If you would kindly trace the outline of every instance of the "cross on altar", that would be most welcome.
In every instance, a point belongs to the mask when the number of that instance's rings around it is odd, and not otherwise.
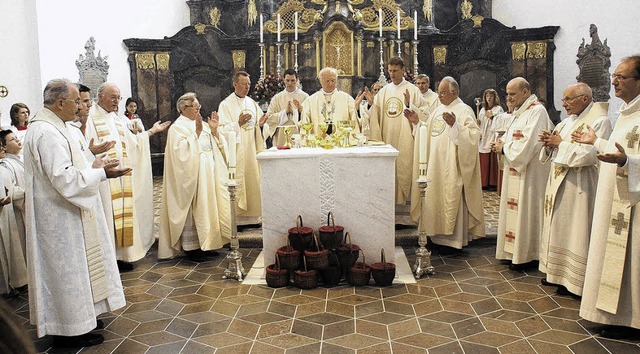
[[[636,142],[638,142],[640,139],[640,134],[637,133],[638,127],[639,126],[635,126],[631,132],[627,133],[625,138],[626,138],[628,142],[627,145],[628,148],[633,148]]]
[[[612,218],[611,221],[611,226],[615,226],[615,228],[614,232],[618,235],[620,235],[622,230],[627,228],[629,224],[628,222],[624,220],[624,213],[620,212],[617,213],[617,218]]]

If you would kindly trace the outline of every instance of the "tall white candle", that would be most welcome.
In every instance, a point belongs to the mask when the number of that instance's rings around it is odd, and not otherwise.
[[[235,168],[236,166],[236,133],[235,131],[231,131],[230,133],[229,131],[229,162],[228,160],[229,167]]]
[[[414,40],[417,40],[418,38],[418,24],[417,15],[417,11],[414,10]]]
[[[280,14],[277,14],[277,42],[280,42],[281,40],[281,19]]]
[[[263,18],[261,13],[260,15],[260,33],[260,43],[263,43],[264,41],[263,23]]]
[[[297,41],[298,39],[298,12],[295,12],[294,21],[294,32],[295,30],[294,36],[294,40]]]
[[[397,39],[400,39],[401,30],[400,29],[400,10],[397,10],[397,19],[396,23],[397,27]]]
[[[380,8],[378,9],[379,23],[379,36],[382,37],[383,20],[382,17],[382,9]]]
[[[419,155],[419,163],[426,163],[426,155],[427,145],[426,147],[427,141],[426,143],[427,135],[427,127],[423,125],[423,126],[420,127],[420,131],[419,150],[420,148]]]

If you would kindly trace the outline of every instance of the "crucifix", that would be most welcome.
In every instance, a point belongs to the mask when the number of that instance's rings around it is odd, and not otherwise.
[[[617,218],[612,218],[611,221],[611,226],[615,227],[614,233],[618,235],[622,235],[621,234],[622,229],[624,229],[628,228],[629,223],[628,222],[624,220],[624,213],[620,212],[617,213]]]

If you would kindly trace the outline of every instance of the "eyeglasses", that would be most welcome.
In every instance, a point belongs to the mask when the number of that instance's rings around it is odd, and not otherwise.
[[[638,80],[638,78],[634,77],[626,77],[619,74],[613,73],[611,76],[612,80],[625,81],[623,80],[632,79]]]
[[[81,103],[81,102],[80,98],[73,100],[68,98],[64,98],[61,100],[67,100],[73,102],[77,105],[80,105]]]
[[[578,95],[573,97],[566,97],[560,100],[564,103],[569,103],[573,101],[577,98],[585,95],[583,94]]]
[[[194,105],[193,104],[191,105],[186,105],[185,107],[189,108],[194,107],[198,109],[200,109],[202,107],[199,103]]]
[[[115,100],[120,101],[122,100],[122,97],[113,95],[114,96],[111,96],[107,97],[111,100]]]
[[[438,96],[440,97],[447,96],[445,95],[449,94],[453,92],[438,92]]]

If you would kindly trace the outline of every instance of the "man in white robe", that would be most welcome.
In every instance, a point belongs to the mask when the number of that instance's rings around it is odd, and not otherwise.
[[[364,90],[361,90],[355,98],[355,102],[356,112],[358,116],[358,122],[361,128],[361,132],[365,135],[367,139],[371,137],[370,125],[370,121],[371,109],[373,104],[374,98],[383,86],[380,82],[376,82],[371,85],[371,90],[365,86]]]
[[[292,126],[290,134],[299,133],[299,127],[302,111],[302,103],[310,96],[298,87],[298,75],[296,71],[292,69],[287,69],[284,73],[285,90],[275,95],[271,100],[266,114],[268,117],[264,126],[263,133],[265,139],[269,136],[273,137],[273,146],[284,146],[286,143],[284,129],[277,128],[281,126]]]
[[[593,219],[584,287],[580,310],[580,316],[590,321],[608,325],[601,329],[601,336],[615,339],[636,338],[640,335],[640,231],[640,213],[637,213],[637,204],[640,199],[640,147],[638,146],[640,125],[640,54],[630,57],[624,58],[614,71],[612,83],[615,90],[615,95],[623,100],[620,113],[609,139],[598,138],[594,130],[590,128],[588,132],[583,134],[574,134],[574,139],[582,143],[592,143],[598,150],[598,159],[606,163],[600,163],[598,182],[595,200],[596,212]]]
[[[495,116],[503,112],[497,92],[493,89],[486,89],[483,94],[482,105],[478,118],[481,135],[479,143],[479,149],[481,172],[482,190],[490,190],[495,189],[497,185],[498,171],[497,165],[498,161],[497,155],[491,149],[491,143],[495,141],[495,135],[492,129],[493,121]]]
[[[542,145],[537,136],[544,130],[554,129],[545,108],[538,101],[536,96],[532,94],[529,83],[523,78],[518,77],[511,80],[507,86],[507,102],[514,107],[513,120],[502,139],[494,143],[494,152],[505,155],[505,163],[501,197],[496,252],[497,259],[510,261],[510,269],[519,271],[538,266],[536,262],[539,258],[539,248],[542,235],[544,199],[545,188],[549,170],[549,164],[542,164],[538,158]]]
[[[419,177],[420,131],[416,133],[413,169],[412,205],[411,214],[414,220],[422,219],[427,234],[435,244],[453,248],[458,250],[467,245],[469,241],[485,236],[485,228],[478,152],[479,128],[476,123],[473,110],[459,98],[459,86],[452,77],[446,76],[440,83],[438,90],[441,102],[426,123],[426,159],[427,165],[426,178],[430,181],[426,190],[426,205],[422,209],[418,186],[415,180]]]
[[[236,181],[239,185],[236,192],[237,204],[236,213],[237,225],[255,225],[261,223],[261,201],[259,165],[256,158],[257,154],[265,149],[264,139],[257,124],[265,118],[259,106],[248,94],[251,83],[249,74],[243,71],[239,71],[233,75],[233,83],[234,91],[220,103],[218,111],[219,117],[219,131],[224,134],[227,141],[229,131],[235,131],[237,139],[236,166],[228,166],[236,168]]]
[[[73,140],[78,142],[86,158],[87,163],[90,163],[98,154],[105,153],[115,145],[115,141],[101,141],[95,144],[93,139],[87,142],[85,135],[86,129],[86,125],[90,109],[92,107],[93,103],[90,96],[90,88],[82,84],[77,84],[79,91],[81,103],[76,119],[70,122],[66,122],[70,136]]]
[[[569,116],[556,126],[553,132],[544,129],[540,137],[544,147],[539,154],[540,161],[544,163],[551,161],[551,167],[547,183],[545,197],[544,219],[539,270],[547,275],[542,285],[556,285],[558,294],[578,297],[582,295],[589,243],[591,224],[588,220],[592,220],[594,212],[594,201],[598,175],[598,162],[596,156],[596,150],[592,145],[575,143],[570,139],[573,132],[586,130],[588,126],[593,127],[598,137],[608,139],[612,129],[607,115],[608,103],[593,103],[592,98],[592,89],[584,83],[572,84],[565,90],[562,101],[563,105]]]
[[[513,111],[513,107],[511,107],[512,102],[506,102],[507,110],[506,112],[503,112],[496,115],[491,126],[491,131],[495,138],[494,143],[501,139],[504,143],[504,135],[509,127],[512,121],[513,117],[512,113]],[[503,177],[504,165],[504,155],[500,154],[495,154],[497,159],[498,169],[497,189],[498,195],[501,195],[501,190]]]
[[[440,101],[437,93],[430,89],[430,79],[428,75],[424,74],[420,74],[415,77],[414,81],[416,86],[420,91],[421,95],[425,101],[427,106],[428,113],[431,114],[437,107],[440,103]]]
[[[313,131],[316,136],[324,134],[319,130],[319,124],[325,122],[332,122],[328,125],[327,132],[328,135],[336,131],[338,121],[354,120],[356,127],[353,131],[361,131],[357,123],[357,117],[354,98],[337,88],[337,77],[338,73],[335,68],[326,67],[320,70],[318,76],[321,86],[321,90],[311,95],[303,104],[303,112],[302,117],[303,121],[313,123],[314,126]]]
[[[223,136],[218,134],[218,116],[214,112],[205,125],[202,120],[199,101],[194,93],[186,93],[178,99],[176,106],[181,115],[176,119],[169,129],[165,151],[163,187],[160,220],[160,234],[158,244],[158,258],[162,259],[174,257],[183,250],[189,259],[198,262],[205,261],[218,254],[213,250],[222,248],[224,244],[230,241],[231,233],[230,206],[229,194],[224,184],[228,179],[228,172],[223,154],[225,149]]]
[[[65,122],[74,120],[80,104],[80,97],[77,87],[65,78],[49,81],[44,91],[44,108],[33,118],[25,139],[24,155],[26,172],[25,177],[25,197],[29,275],[29,304],[31,323],[37,326],[37,336],[54,335],[53,344],[59,347],[84,347],[99,344],[105,339],[99,334],[89,332],[98,326],[96,316],[122,307],[126,304],[115,257],[112,241],[99,197],[99,183],[107,178],[114,178],[127,173],[130,169],[118,169],[118,160],[103,160],[104,155],[100,155],[90,165],[86,164],[79,145],[70,137]]]
[[[14,252],[22,252],[22,259],[26,259],[25,212],[24,199],[25,179],[25,169],[22,154],[22,143],[14,133],[10,130],[5,130],[0,132],[0,142],[5,146],[5,157],[0,162],[0,170],[2,170],[4,175],[9,177],[12,185],[8,190],[7,196],[11,197],[14,217],[20,241],[20,244],[11,251]],[[22,267],[27,265],[17,265],[15,266]]]
[[[387,67],[392,83],[388,84],[381,89],[375,97],[371,112],[370,124],[371,128],[371,139],[384,142],[391,145],[399,151],[396,161],[395,195],[396,211],[395,224],[406,225],[415,225],[410,215],[411,203],[411,193],[414,147],[414,130],[419,121],[425,121],[427,117],[426,110],[426,101],[422,98],[419,88],[404,79],[404,63],[401,58],[395,57],[390,59]],[[404,113],[405,109],[418,114],[405,117]]]
[[[121,99],[120,91],[116,85],[111,83],[103,83],[97,90],[98,103],[92,106],[87,120],[86,139],[90,141],[114,141],[116,145],[107,152],[109,158],[120,160],[123,167],[132,167],[132,172],[120,178],[103,182],[100,187],[101,196],[108,223],[114,226],[110,228],[115,243],[118,265],[121,271],[129,271],[133,269],[132,262],[142,259],[155,241],[153,233],[153,186],[149,142],[149,137],[165,130],[171,122],[157,122],[149,130],[135,135],[127,126],[129,122],[128,118],[117,114],[119,103]]]

